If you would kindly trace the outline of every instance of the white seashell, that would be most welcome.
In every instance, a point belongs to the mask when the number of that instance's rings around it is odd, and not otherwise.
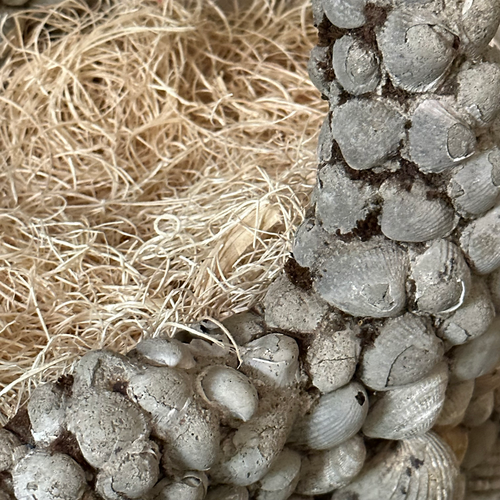
[[[438,100],[426,99],[416,108],[411,118],[412,125],[409,131],[409,147],[411,160],[415,162],[423,173],[442,173],[471,156],[475,152],[476,139],[474,131],[470,129],[468,125],[462,121],[455,111]]]
[[[375,237],[367,242],[356,241],[349,243],[338,242],[327,252],[323,252],[323,259],[317,263],[315,287],[320,296],[330,304],[354,316],[387,317],[394,316],[400,313],[405,305],[406,299],[405,283],[407,271],[407,262],[405,253],[395,244],[382,238]]]
[[[462,23],[460,37],[461,44],[467,53],[475,57],[480,55],[490,42],[494,36],[498,28],[500,21],[500,6],[497,0],[468,0],[464,5],[462,9]]]
[[[22,459],[17,463],[12,472],[14,492],[18,500],[29,500],[33,499],[40,500],[79,500],[83,497],[87,484],[84,471],[74,460],[67,455],[59,453],[50,453],[39,451],[35,451]]]
[[[458,83],[457,102],[459,106],[473,117],[479,125],[486,126],[492,122],[500,109],[500,103],[496,96],[500,95],[500,65],[489,63],[481,63],[470,68],[460,72],[458,75]]]
[[[472,215],[476,216],[484,213],[495,205],[500,193],[500,149],[496,147],[469,159],[454,171],[448,186],[448,193],[459,213],[468,216]]]
[[[120,393],[103,391],[104,392],[90,391],[85,396],[81,395],[73,398],[72,405],[67,413],[67,420],[68,430],[74,433],[85,460],[93,467],[101,468],[118,449],[125,449],[135,441],[141,439],[145,439],[149,436],[150,428],[145,416],[140,408]]]
[[[328,95],[330,84],[330,82],[334,77],[333,71],[331,65],[331,51],[330,47],[317,45],[311,50],[307,65],[309,77],[314,86],[324,95]]]
[[[494,446],[498,437],[499,429],[498,423],[488,420],[481,425],[470,430],[469,435],[469,446],[461,466],[465,469],[470,469],[478,465],[487,458]]]
[[[421,435],[430,430],[435,423],[444,404],[446,389],[448,382],[448,368],[446,363],[440,363],[429,375],[415,383],[380,393],[370,401],[370,410],[363,426],[363,432],[366,436],[394,440],[407,439],[417,435]]]
[[[301,447],[317,450],[323,450],[335,447],[354,436],[361,428],[368,412],[368,399],[367,394],[363,386],[357,382],[352,382],[347,385],[330,393],[324,394],[320,397],[316,404],[307,414],[297,421],[289,437],[289,442]]]
[[[292,385],[297,381],[299,365],[298,361],[299,349],[295,340],[283,334],[268,334],[247,344],[242,350],[242,370],[250,376],[259,379],[272,386],[277,387],[284,387]]]
[[[306,359],[307,370],[311,378],[312,384],[316,387],[323,393],[331,392],[347,384],[351,379],[355,373],[361,349],[361,340],[354,330],[347,328],[343,330],[338,329],[326,330],[312,337],[307,350]]]
[[[339,488],[347,485],[361,470],[365,461],[366,455],[366,451],[364,440],[360,435],[357,435],[334,448],[327,450],[308,454],[303,460],[300,478],[296,491],[305,495],[318,495],[325,494]]]
[[[450,364],[450,377],[455,381],[472,380],[488,373],[496,366],[500,357],[500,318],[496,317],[486,332],[470,342],[466,344],[453,347],[449,352]]]
[[[264,319],[258,314],[251,311],[245,311],[240,313],[234,314],[222,321],[223,326],[228,329],[236,343],[239,345],[243,345],[265,334]]]
[[[316,215],[325,230],[334,234],[344,234],[352,232],[357,226],[357,222],[364,220],[375,207],[375,200],[376,192],[374,187],[361,181],[353,181],[345,174],[344,169],[340,164],[324,166],[318,173],[318,181],[316,205]]]
[[[292,283],[286,274],[281,274],[269,287],[264,299],[265,315],[265,320],[268,327],[292,332],[311,333],[314,331],[328,311],[329,307],[327,303],[311,291],[302,289]]]
[[[411,314],[407,314],[386,321],[372,344],[365,347],[360,365],[360,377],[364,384],[377,391],[383,391],[415,382],[428,374],[442,359],[444,352],[442,343],[434,334],[428,320]]]
[[[475,394],[471,400],[463,419],[462,424],[468,427],[478,427],[480,426],[489,419],[493,411],[495,402],[494,391],[491,391],[484,394],[478,395]]]
[[[413,183],[410,192],[392,181],[387,181],[381,186],[380,191],[384,200],[380,220],[382,232],[385,236],[395,241],[416,242],[422,242],[438,238],[442,238],[452,232],[458,220],[451,206],[448,206],[442,199],[428,199],[428,189],[422,181],[418,180]]]
[[[396,86],[411,92],[427,92],[435,90],[444,77],[456,54],[454,47],[455,38],[453,34],[444,27],[435,16],[427,14],[420,14],[417,10],[411,11],[407,6],[390,12],[382,29],[377,35],[378,45],[382,53],[384,64],[393,82]]]
[[[488,329],[495,316],[495,309],[492,302],[488,288],[484,280],[473,277],[471,288],[462,305],[450,316],[441,323],[438,329],[438,334],[441,338],[445,339],[448,345],[456,345],[463,344],[480,336]]]
[[[231,417],[245,421],[250,420],[257,410],[258,404],[258,396],[257,391],[250,381],[246,376],[234,369],[226,366],[218,365],[214,365],[205,369],[199,376],[199,383],[202,395],[205,399],[223,409],[223,411],[228,413]]]
[[[196,471],[186,471],[183,476],[178,479],[174,480],[166,478],[160,481],[152,490],[152,500],[202,500],[212,498],[209,496],[205,497],[207,491],[208,479],[204,473]],[[240,500],[240,497],[220,496],[219,500]],[[241,497],[241,500],[248,500],[248,497]]]
[[[441,427],[453,427],[458,425],[462,421],[471,400],[474,390],[474,380],[468,380],[466,381],[460,382],[448,385],[445,396],[445,401],[435,425]]]
[[[301,458],[300,454],[292,450],[285,448],[277,458],[267,473],[260,481],[260,487],[255,496],[255,500],[286,500],[294,491],[299,479],[299,475],[301,467]]]
[[[332,500],[349,500],[358,499],[363,500],[402,499],[453,500],[457,489],[457,481],[459,474],[459,468],[452,450],[433,433],[428,433],[424,435],[390,444],[370,461],[366,463],[360,474],[347,486],[333,493]]]
[[[61,435],[64,429],[65,413],[65,403],[62,390],[54,383],[39,385],[31,394],[27,406],[31,427],[31,432],[36,444],[43,447],[49,446],[53,442]]]
[[[15,451],[21,444],[20,440],[12,433],[4,429],[0,429],[0,472],[8,471],[13,466],[15,462],[14,457]]]
[[[378,166],[397,150],[405,136],[405,118],[386,99],[369,100],[354,98],[334,110],[331,124],[333,137],[337,141],[345,160],[352,169],[363,170]]]
[[[437,315],[452,312],[460,308],[464,302],[471,285],[471,274],[460,249],[452,243],[444,239],[440,239],[431,243],[424,253],[413,258],[410,262],[411,273],[410,277],[415,283],[415,305],[418,312]]]
[[[380,82],[381,76],[378,58],[374,52],[363,47],[361,43],[350,35],[346,35],[336,41],[333,47],[333,56],[332,63],[336,78],[345,90],[351,94],[358,95],[374,91]]]
[[[340,28],[345,28],[349,29],[361,27],[366,21],[366,17],[364,13],[364,9],[367,3],[367,0],[322,0],[321,3],[323,7],[325,14],[332,24]]]
[[[500,265],[500,205],[491,210],[481,217],[468,224],[463,231],[460,239],[460,243],[462,248],[468,257],[475,271],[480,274],[488,274],[496,270]]]
[[[249,496],[248,491],[246,487],[229,485],[220,485],[209,489],[205,500],[249,500]]]
[[[175,367],[185,369],[192,369],[195,365],[195,361],[187,345],[175,339],[150,338],[142,341],[137,344],[133,350],[128,353],[128,357],[136,358],[148,364],[155,366],[164,366]]]

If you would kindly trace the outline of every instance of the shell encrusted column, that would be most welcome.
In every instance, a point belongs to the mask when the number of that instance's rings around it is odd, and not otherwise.
[[[312,5],[320,40],[310,56],[309,75],[331,107],[320,133],[318,180],[306,218],[297,231],[292,254],[281,276],[270,286],[263,304],[218,323],[204,321],[164,338],[145,339],[126,355],[105,351],[91,351],[76,362],[73,374],[37,387],[27,404],[0,432],[0,500],[276,500],[316,498],[338,500],[494,500],[500,499],[500,370],[496,371],[500,352],[500,266],[500,66],[497,53],[488,47],[500,23],[499,0],[315,0]]]

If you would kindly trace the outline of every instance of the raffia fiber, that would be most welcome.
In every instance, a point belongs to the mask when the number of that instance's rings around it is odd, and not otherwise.
[[[327,108],[307,77],[306,60],[316,37],[307,0],[285,1],[255,0],[250,9],[227,17],[208,0],[192,0],[185,9],[180,0],[151,1],[129,0],[87,7],[70,0],[36,15],[28,12],[18,16],[3,53],[6,60],[0,71],[0,318],[0,424],[14,414],[36,384],[70,371],[73,360],[89,349],[108,347],[124,352],[142,338],[171,332],[176,326],[207,316],[218,318],[243,310],[259,299],[289,253],[292,230],[300,222],[315,177],[315,140]]]

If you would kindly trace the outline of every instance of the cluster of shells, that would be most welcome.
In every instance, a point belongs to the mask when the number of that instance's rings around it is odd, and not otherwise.
[[[496,370],[500,356],[500,216],[500,57],[488,45],[500,23],[500,1],[488,0],[314,0],[313,9],[320,40],[310,57],[309,75],[331,107],[320,133],[318,181],[307,217],[297,231],[292,255],[282,274],[270,287],[262,305],[217,324],[202,321],[168,338],[145,339],[125,356],[106,351],[91,351],[77,362],[73,375],[38,387],[27,404],[0,433],[0,500],[248,500],[305,500],[319,496],[336,500],[492,500],[500,498],[500,370]]]

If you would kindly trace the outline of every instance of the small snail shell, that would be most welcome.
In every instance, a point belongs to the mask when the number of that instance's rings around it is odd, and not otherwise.
[[[165,366],[189,369],[195,367],[195,361],[187,345],[175,339],[150,338],[142,341],[137,344],[133,350],[128,353],[129,357],[138,359],[148,364],[155,366]]]

